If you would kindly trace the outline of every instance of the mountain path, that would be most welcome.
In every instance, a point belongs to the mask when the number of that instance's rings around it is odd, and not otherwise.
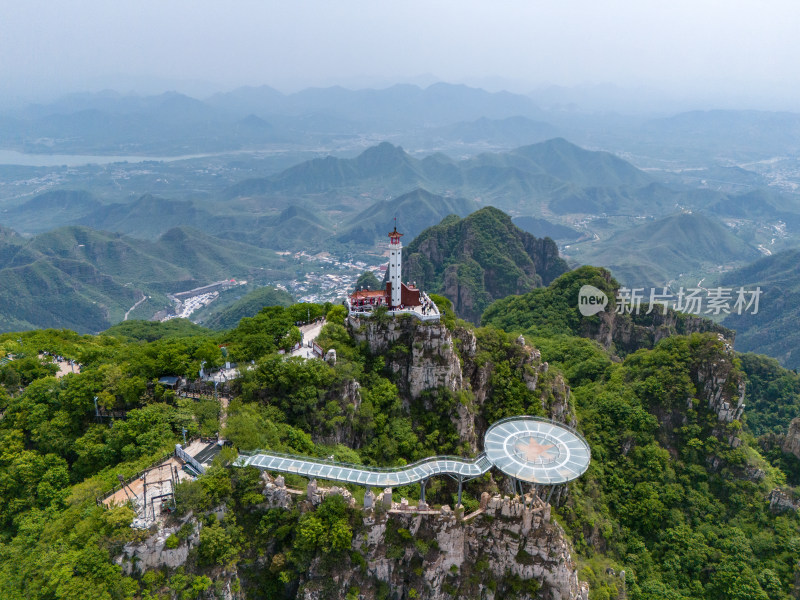
[[[134,310],[145,301],[148,297],[148,296],[142,293],[142,298],[138,301],[126,312],[124,316],[123,321],[127,321],[130,313]]]

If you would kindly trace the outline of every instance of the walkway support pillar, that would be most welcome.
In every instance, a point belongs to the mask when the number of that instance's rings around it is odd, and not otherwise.
[[[463,478],[460,474],[458,477],[458,500],[457,504],[459,507],[462,503],[462,494],[463,482]]]

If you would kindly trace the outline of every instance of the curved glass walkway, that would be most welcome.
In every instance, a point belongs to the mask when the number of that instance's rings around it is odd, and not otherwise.
[[[493,466],[518,481],[537,484],[552,485],[568,482],[582,475],[588,467],[591,455],[588,444],[578,432],[562,424],[536,417],[520,416],[501,420],[490,426],[484,437],[485,452],[473,459],[445,456],[430,457],[405,466],[392,468],[376,468],[322,459],[260,450],[249,453],[242,452],[234,464],[241,467],[252,466],[265,471],[296,474],[309,477],[381,488],[420,483],[424,486],[429,478],[436,475],[448,475],[459,481],[459,491],[463,482],[483,475]]]

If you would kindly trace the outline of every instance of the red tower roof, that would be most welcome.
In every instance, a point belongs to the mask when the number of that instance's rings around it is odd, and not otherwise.
[[[400,237],[405,234],[403,234],[398,232],[395,225],[394,230],[387,235],[390,239],[390,243],[393,244],[398,244],[400,240]]]

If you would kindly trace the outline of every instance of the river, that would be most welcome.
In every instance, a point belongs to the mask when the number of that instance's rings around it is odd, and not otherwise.
[[[139,163],[149,161],[169,162],[220,155],[219,153],[172,156],[130,156],[108,155],[83,155],[61,154],[31,154],[5,149],[0,149],[0,165],[10,165],[36,167],[57,167],[61,166],[74,167],[96,164],[102,165],[116,163]]]

